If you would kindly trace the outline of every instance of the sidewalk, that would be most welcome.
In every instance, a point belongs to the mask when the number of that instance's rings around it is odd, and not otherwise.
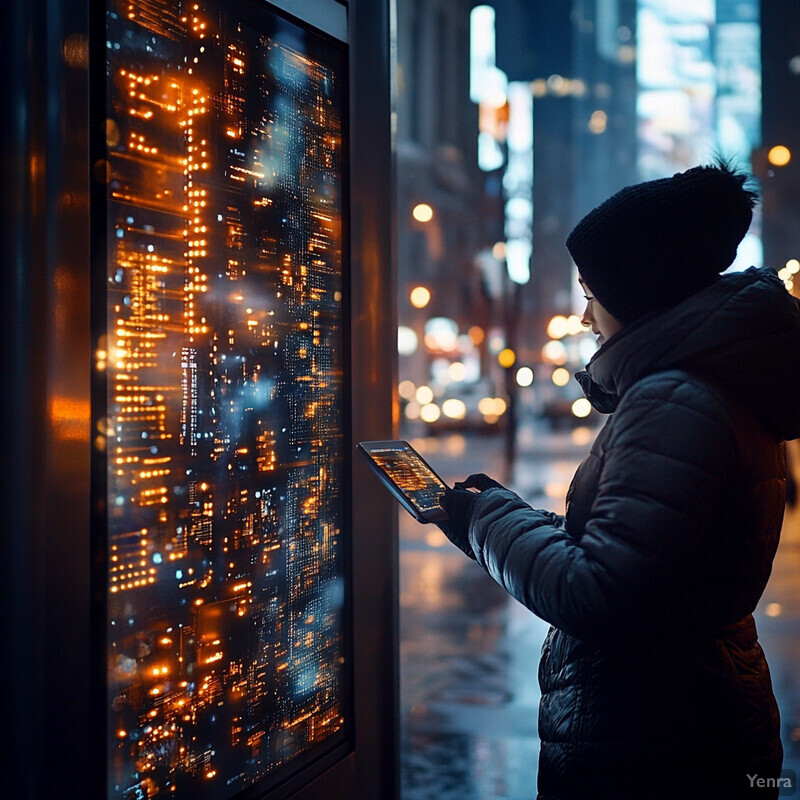
[[[800,503],[792,509],[787,509],[781,540],[770,580],[759,604],[755,616],[760,640],[770,666],[774,690],[780,711],[782,723],[781,727],[784,750],[784,768],[791,769],[800,777]]]
[[[405,513],[400,515],[401,689],[401,758],[402,800],[532,800],[535,796],[538,751],[537,718],[539,695],[537,673],[540,647],[548,626],[512,599],[475,564],[450,545],[437,528],[419,525]],[[769,661],[781,714],[786,767],[800,773],[800,507],[787,514],[783,536],[770,581],[755,615],[762,643]],[[580,435],[559,434],[542,443],[541,438],[522,436],[514,487],[534,505],[561,512],[567,484],[588,447]],[[484,442],[457,438],[417,442],[449,483],[477,471],[501,475],[498,440]]]

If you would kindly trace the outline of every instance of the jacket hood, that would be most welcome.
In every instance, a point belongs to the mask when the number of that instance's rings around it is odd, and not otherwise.
[[[670,309],[649,315],[624,328],[602,345],[578,378],[588,398],[600,412],[610,413],[627,390],[640,379],[657,372],[680,369],[709,380],[732,394],[752,410],[766,428],[780,440],[800,437],[800,301],[788,293],[773,270],[752,268],[745,271],[723,275],[712,285]]]

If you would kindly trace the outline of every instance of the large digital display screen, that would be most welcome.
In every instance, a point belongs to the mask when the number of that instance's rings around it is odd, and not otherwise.
[[[96,357],[106,385],[106,413],[97,423],[106,454],[106,659],[107,797],[127,800],[160,797],[225,800],[251,787],[267,788],[350,736],[344,464],[345,440],[344,283],[346,269],[345,158],[346,47],[254,0],[106,0],[106,164],[106,213],[105,333]]]

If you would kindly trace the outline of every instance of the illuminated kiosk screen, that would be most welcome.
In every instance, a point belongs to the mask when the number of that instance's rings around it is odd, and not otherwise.
[[[157,796],[217,800],[264,791],[349,739],[349,725],[344,518],[343,239],[346,48],[250,0],[197,0],[196,4],[156,0],[109,1],[106,9],[107,329],[98,354],[107,384],[107,414],[100,423],[107,442],[107,712],[107,797],[127,800]]]

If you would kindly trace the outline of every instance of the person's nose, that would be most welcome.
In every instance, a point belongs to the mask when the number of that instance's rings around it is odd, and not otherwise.
[[[587,327],[591,327],[593,321],[593,317],[590,311],[590,305],[588,302],[586,308],[582,316],[580,321],[583,326]]]

